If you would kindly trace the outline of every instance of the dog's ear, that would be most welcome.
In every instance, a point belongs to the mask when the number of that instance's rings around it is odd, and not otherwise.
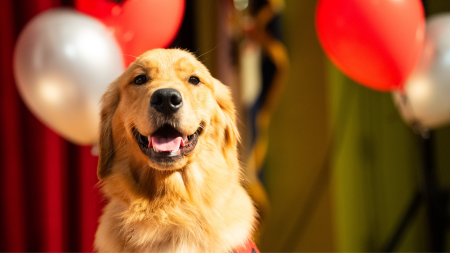
[[[230,89],[219,81],[217,79],[213,78],[215,98],[220,108],[225,116],[226,125],[224,134],[225,138],[225,144],[234,148],[236,147],[238,141],[240,141],[240,137],[237,129],[236,122],[235,107],[232,98]]]
[[[101,102],[100,124],[99,145],[99,158],[97,170],[97,175],[99,179],[105,178],[110,172],[112,161],[114,157],[114,146],[112,130],[112,120],[120,99],[119,84],[119,78],[110,84],[107,91],[103,96]]]

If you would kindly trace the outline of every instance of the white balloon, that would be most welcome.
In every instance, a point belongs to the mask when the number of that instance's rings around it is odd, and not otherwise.
[[[425,40],[424,45],[420,59],[415,69],[410,77],[405,84],[404,95],[396,91],[393,95],[394,99],[403,118],[408,124],[415,124],[417,123],[426,128],[436,128],[450,122],[450,14],[442,14],[431,17],[427,20]]]
[[[21,33],[17,42],[14,54],[14,72],[19,91],[28,108],[44,123],[58,133],[69,140],[78,144],[90,144],[97,141],[99,120],[99,102],[108,85],[125,70],[121,50],[113,36],[100,21],[70,9],[58,8],[41,13],[30,21]]]

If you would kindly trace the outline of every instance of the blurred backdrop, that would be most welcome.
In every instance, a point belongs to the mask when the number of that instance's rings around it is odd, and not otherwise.
[[[248,178],[247,186],[261,215],[261,224],[254,236],[261,252],[403,251],[448,251],[448,210],[447,191],[450,186],[450,127],[445,125],[430,131],[419,131],[403,122],[390,92],[380,92],[361,86],[339,71],[324,53],[317,35],[315,21],[317,1],[283,0],[185,0],[182,22],[174,38],[165,47],[186,49],[194,53],[210,70],[213,75],[231,87],[239,115],[239,127],[243,140],[239,148],[242,164]],[[104,203],[97,187],[95,147],[69,142],[32,113],[19,94],[13,68],[14,49],[20,33],[31,19],[49,9],[59,7],[75,8],[92,15],[81,0],[4,0],[0,5],[0,216],[0,251],[59,251],[90,252],[98,219]],[[450,11],[450,2],[446,0],[422,1],[426,16]],[[124,64],[131,62],[134,55],[124,54]]]

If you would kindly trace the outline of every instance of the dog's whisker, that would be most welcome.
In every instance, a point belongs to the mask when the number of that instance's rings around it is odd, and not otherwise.
[[[132,57],[135,58],[139,58],[137,56],[126,54],[121,54],[124,56]]]
[[[213,51],[221,45],[226,39],[224,39],[219,43],[212,49],[208,51],[197,57],[198,58],[202,57],[204,55],[209,53]]]
[[[197,53],[201,48],[201,45],[194,53],[195,56]]]

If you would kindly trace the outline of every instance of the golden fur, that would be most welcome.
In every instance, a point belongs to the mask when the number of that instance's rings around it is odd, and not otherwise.
[[[235,111],[229,89],[211,76],[208,70],[190,53],[176,49],[154,49],[136,59],[123,74],[110,85],[102,100],[100,150],[98,173],[103,192],[109,201],[101,217],[95,240],[95,249],[101,252],[228,252],[244,243],[251,235],[255,221],[255,211],[252,203],[242,184],[242,175],[239,165],[236,146],[239,138],[235,124]],[[183,106],[170,123],[181,132],[189,135],[202,128],[197,145],[192,152],[170,166],[154,162],[141,152],[132,132],[134,127],[143,135],[150,135],[159,127],[163,119],[157,116],[149,105],[150,97],[154,91],[161,88],[175,88],[183,95]],[[143,74],[151,78],[145,85],[137,86],[131,83],[135,77]],[[202,82],[196,86],[187,81],[193,74]]]

